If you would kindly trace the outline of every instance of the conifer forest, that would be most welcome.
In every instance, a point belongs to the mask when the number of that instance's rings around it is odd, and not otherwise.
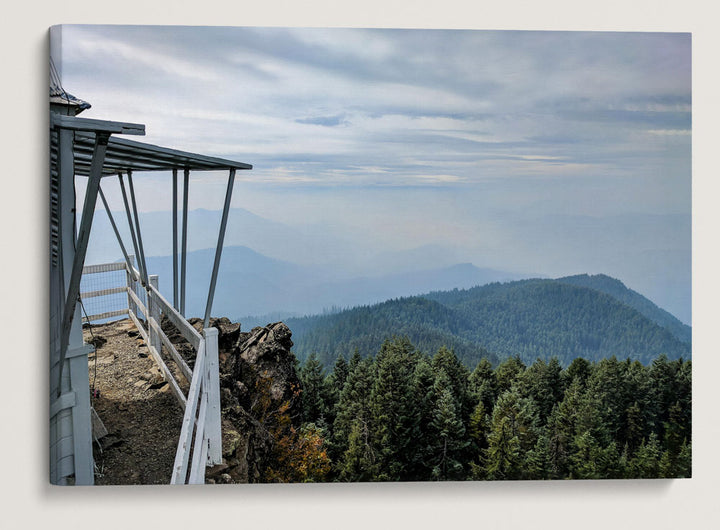
[[[592,362],[578,356],[564,367],[556,357],[527,364],[515,355],[495,364],[484,358],[469,370],[449,348],[441,347],[431,355],[421,352],[405,337],[387,338],[375,355],[363,357],[356,351],[347,357],[339,355],[333,366],[325,367],[313,353],[298,367],[302,388],[297,394],[302,410],[293,463],[288,465],[288,453],[276,451],[275,469],[282,470],[267,477],[280,481],[424,481],[679,478],[691,477],[691,361],[660,356],[648,363],[613,356]]]

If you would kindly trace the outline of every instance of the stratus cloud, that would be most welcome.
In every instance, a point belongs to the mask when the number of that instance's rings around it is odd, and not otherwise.
[[[128,42],[103,37],[94,33],[73,41],[72,52],[79,54],[79,58],[86,61],[118,60],[131,63],[181,79],[188,79],[199,80],[203,82],[215,82],[220,80],[221,76],[216,69],[190,61],[183,60],[182,56],[160,53],[139,45],[134,45]]]
[[[305,182],[376,183],[375,172],[382,171],[387,181],[427,183],[438,181],[416,175],[454,175],[444,183],[461,185],[491,178],[530,175],[562,176],[600,171],[609,174],[642,174],[662,164],[658,145],[642,138],[687,136],[685,124],[690,122],[689,39],[688,35],[537,32],[502,32],[249,28],[70,27],[67,40],[68,70],[76,75],[73,82],[90,90],[93,115],[146,123],[150,141],[256,163],[255,177],[268,179],[275,167],[287,168],[275,174]]]
[[[646,131],[650,134],[666,136],[670,135],[671,136],[684,136],[691,135],[692,131],[689,129],[654,129]]]

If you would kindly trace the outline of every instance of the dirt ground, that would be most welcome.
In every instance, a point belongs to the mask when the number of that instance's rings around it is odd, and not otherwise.
[[[89,356],[91,404],[108,433],[93,442],[95,464],[95,481],[97,485],[169,484],[182,422],[183,412],[177,400],[160,374],[143,340],[130,320],[123,320],[112,323],[84,327],[85,342],[96,344],[96,353]]]

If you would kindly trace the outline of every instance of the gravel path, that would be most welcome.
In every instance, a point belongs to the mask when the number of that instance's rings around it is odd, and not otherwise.
[[[95,484],[107,485],[169,484],[184,412],[160,374],[142,338],[131,321],[123,320],[112,323],[84,327],[85,341],[96,343],[96,353],[89,356],[89,369],[91,394],[95,390],[92,405],[109,433],[93,443],[96,468]]]

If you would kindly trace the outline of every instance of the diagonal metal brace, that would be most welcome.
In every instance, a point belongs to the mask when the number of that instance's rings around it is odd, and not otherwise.
[[[64,306],[61,334],[57,392],[60,396],[64,361],[66,357],[70,334],[77,301],[79,297],[81,278],[98,194],[104,161],[110,134],[106,132],[97,132],[90,171],[89,180],[86,192],[82,216],[76,246],[71,275]]]

